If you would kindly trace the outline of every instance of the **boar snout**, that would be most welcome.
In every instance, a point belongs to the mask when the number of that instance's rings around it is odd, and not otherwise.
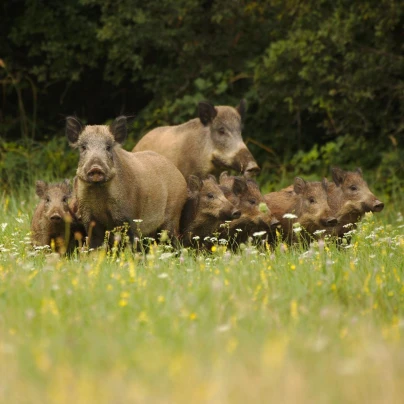
[[[234,210],[232,213],[232,219],[236,219],[240,218],[241,214],[241,211],[239,210]]]
[[[382,211],[384,207],[384,203],[379,200],[376,200],[373,206],[373,210],[374,212],[378,212]]]
[[[87,178],[89,182],[95,182],[93,183],[101,182],[105,181],[106,176],[102,168],[98,165],[93,165],[87,173]]]
[[[338,220],[334,217],[328,217],[322,221],[324,226],[329,227],[333,227],[337,225],[338,224]]]
[[[62,216],[58,213],[54,212],[56,213],[51,214],[50,219],[52,220],[50,221],[57,222],[61,222],[62,220]]]

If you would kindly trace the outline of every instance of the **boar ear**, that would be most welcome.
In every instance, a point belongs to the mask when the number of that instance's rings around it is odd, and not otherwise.
[[[36,182],[36,194],[41,198],[43,198],[44,197],[48,187],[48,185],[45,181],[39,180],[37,181]]]
[[[333,167],[331,170],[333,180],[336,185],[336,186],[340,186],[344,181],[346,176],[346,172],[343,170],[337,167]]]
[[[65,132],[70,144],[72,145],[76,144],[77,140],[78,140],[79,136],[83,129],[82,125],[78,119],[74,117],[70,116],[66,118],[66,128]]]
[[[303,179],[299,177],[295,177],[294,182],[294,192],[297,194],[302,194],[304,191],[306,187],[306,181]]]
[[[191,193],[196,193],[200,191],[203,185],[203,184],[202,180],[198,177],[194,175],[190,175],[188,179],[188,188]]]
[[[363,177],[363,173],[361,169],[361,168],[358,167],[358,169],[357,167],[355,171],[360,174],[361,177]]]
[[[201,123],[205,126],[207,126],[217,115],[217,111],[215,107],[209,103],[207,102],[199,102],[198,107],[198,113]]]
[[[244,123],[246,112],[247,107],[246,100],[244,99],[242,99],[239,104],[236,108],[236,109],[240,115],[242,123],[243,121]]]
[[[233,188],[232,190],[235,195],[240,195],[246,192],[247,190],[247,185],[246,180],[235,176],[233,184]]]
[[[325,178],[323,178],[321,183],[324,190],[326,191],[328,190],[328,186],[329,184],[327,178],[323,177]]]
[[[121,144],[126,139],[127,133],[127,121],[126,116],[119,116],[114,120],[110,126],[110,130],[116,142]]]
[[[224,171],[220,174],[219,178],[219,182],[221,185],[223,181],[224,182],[228,177],[228,172],[226,171]]]

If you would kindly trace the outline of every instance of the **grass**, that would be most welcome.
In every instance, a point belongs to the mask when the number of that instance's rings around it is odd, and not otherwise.
[[[183,250],[179,256],[172,256],[164,246],[152,247],[146,257],[125,252],[118,256],[106,255],[103,251],[84,254],[71,260],[39,251],[34,253],[29,244],[29,224],[34,200],[3,196],[0,220],[0,403],[120,403],[137,402],[214,403],[275,402],[358,403],[401,402],[404,394],[404,348],[402,340],[404,325],[404,222],[401,215],[391,210],[365,218],[348,248],[337,248],[331,244],[314,243],[308,251],[297,248],[258,249],[247,245],[240,254],[231,254],[221,245],[212,254],[195,256],[192,251]]]

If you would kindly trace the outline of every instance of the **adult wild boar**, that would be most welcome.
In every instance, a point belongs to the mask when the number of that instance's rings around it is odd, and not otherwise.
[[[240,212],[225,196],[219,186],[214,176],[210,175],[203,180],[196,176],[190,175],[188,182],[188,199],[183,209],[180,228],[183,236],[183,245],[185,246],[205,244],[204,237],[212,237],[214,233],[220,231],[220,225],[226,221],[230,221],[240,217]]]
[[[84,228],[75,215],[74,208],[68,204],[72,194],[72,190],[69,180],[65,180],[61,183],[49,184],[44,181],[36,181],[36,194],[40,197],[40,201],[35,210],[31,224],[32,242],[34,246],[41,246],[54,244],[55,250],[61,254],[73,252],[76,245],[76,240],[82,240],[85,235]]]
[[[81,218],[89,234],[91,248],[103,245],[105,231],[129,223],[129,236],[132,241],[139,227],[142,236],[155,236],[159,230],[167,230],[174,236],[178,236],[180,214],[187,197],[186,181],[176,167],[164,157],[151,151],[135,153],[125,151],[120,144],[125,140],[127,133],[125,116],[117,117],[110,126],[96,125],[83,127],[75,117],[67,117],[66,134],[71,146],[78,149],[80,153],[75,191]],[[134,223],[133,219],[142,219],[141,223]]]
[[[209,174],[217,174],[225,168],[231,168],[238,172],[253,175],[259,172],[259,167],[241,137],[242,123],[245,113],[245,103],[243,99],[237,108],[227,106],[214,106],[206,102],[200,102],[198,106],[199,117],[177,126],[158,127],[147,133],[138,143],[133,150],[133,152],[152,150],[167,157],[181,172],[186,179],[192,174],[203,178]]]
[[[313,234],[317,230],[323,230],[337,225],[338,221],[333,215],[327,201],[327,191],[329,184],[325,178],[322,182],[308,182],[297,176],[294,181],[293,189],[289,188],[276,192],[269,193],[264,196],[266,202],[268,206],[280,222],[281,229],[285,240],[291,242],[296,240],[295,234],[293,230],[293,224],[298,222],[306,231],[301,233],[307,241],[309,234]],[[292,214],[293,218],[283,217],[287,214]]]
[[[333,235],[342,236],[351,229],[345,225],[357,223],[363,216],[367,212],[379,212],[384,209],[384,204],[379,200],[375,196],[370,190],[363,176],[361,169],[359,168],[352,172],[343,170],[337,167],[331,168],[332,176],[334,182],[329,184],[328,191],[328,201],[329,205],[339,222],[337,226],[330,231]]]
[[[265,231],[269,234],[270,230],[279,223],[265,203],[265,199],[260,190],[257,183],[252,179],[241,176],[230,176],[227,172],[223,172],[220,176],[219,182],[225,196],[232,202],[234,206],[240,210],[241,214],[240,218],[232,221],[229,225],[227,232],[230,239],[236,243],[246,242],[255,232]]]

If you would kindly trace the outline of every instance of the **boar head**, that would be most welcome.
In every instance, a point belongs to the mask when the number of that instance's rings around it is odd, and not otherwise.
[[[66,135],[72,147],[79,149],[80,157],[77,172],[77,176],[83,181],[93,184],[102,184],[111,180],[116,174],[114,158],[115,154],[114,149],[119,146],[125,139],[127,134],[126,121],[126,117],[120,116],[114,120],[110,126],[100,125],[88,125],[83,128],[80,122],[74,117],[68,117],[66,120]]]
[[[200,102],[198,106],[198,111],[200,120],[204,127],[209,129],[209,134],[212,146],[212,162],[218,169],[229,168],[233,169],[239,173],[246,173],[249,175],[256,175],[260,170],[255,160],[242,139],[241,133],[242,129],[242,123],[245,115],[246,105],[245,100],[242,100],[239,105],[235,108],[227,106],[214,106],[206,102]]]

